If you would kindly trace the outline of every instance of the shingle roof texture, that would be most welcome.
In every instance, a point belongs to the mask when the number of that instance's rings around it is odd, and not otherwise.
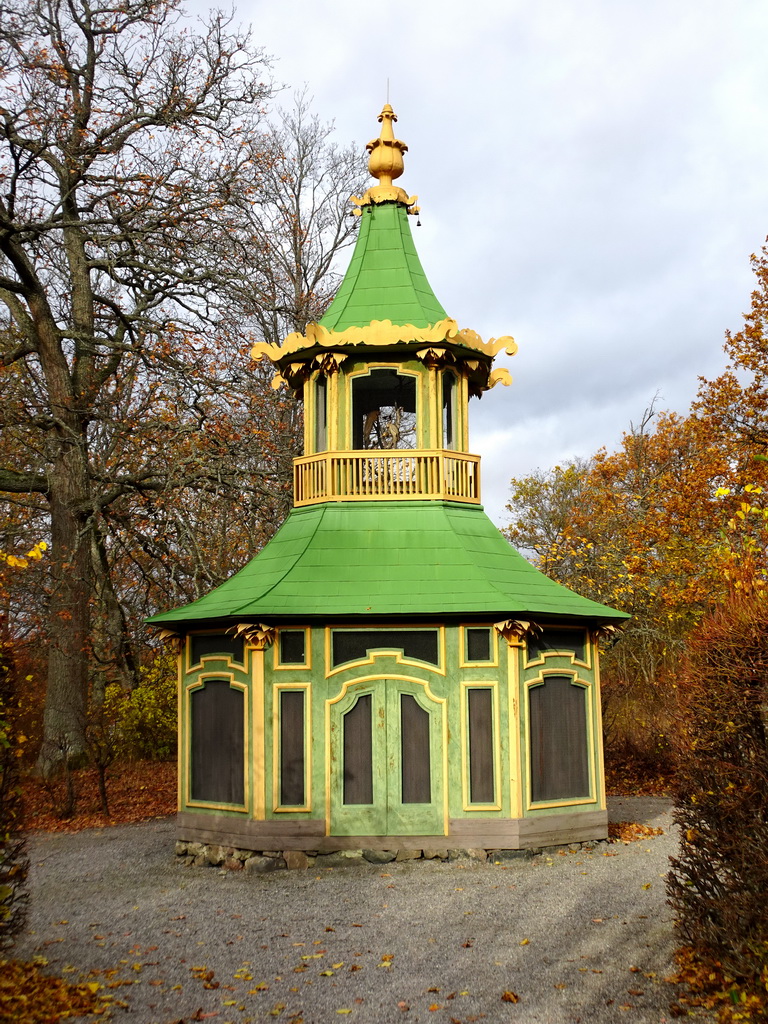
[[[623,620],[625,614],[577,595],[540,573],[504,539],[480,507],[440,501],[335,502],[294,509],[278,533],[252,561],[218,588],[190,605],[154,616],[149,621],[156,624],[199,623],[203,620],[296,617],[488,615],[497,618],[540,616],[586,620],[595,623]]]
[[[319,323],[328,329],[340,332],[352,326],[363,327],[375,320],[388,320],[397,325],[411,324],[417,327],[425,327],[445,319],[447,314],[435,296],[423,270],[415,248],[405,205],[390,202],[362,207],[360,229],[354,252],[347,272],[332,303]]]

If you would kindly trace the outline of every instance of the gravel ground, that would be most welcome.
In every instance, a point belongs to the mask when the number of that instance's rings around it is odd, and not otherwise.
[[[611,820],[633,820],[664,828],[664,835],[628,844],[595,844],[593,849],[492,863],[420,861],[255,875],[175,865],[173,819],[73,834],[40,834],[30,839],[32,900],[27,930],[17,943],[17,957],[45,956],[53,972],[115,985],[109,992],[126,1005],[114,1008],[114,1019],[153,1024],[179,1024],[209,1018],[216,1024],[264,1021],[316,1024],[345,1020],[366,1024],[412,1021],[569,1024],[623,1021],[639,1024],[665,1022],[676,990],[667,982],[674,942],[664,880],[675,845],[668,800],[660,798],[629,798],[610,801]],[[505,991],[518,995],[519,1002],[502,1001]]]

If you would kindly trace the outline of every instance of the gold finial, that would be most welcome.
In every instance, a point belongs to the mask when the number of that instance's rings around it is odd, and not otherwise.
[[[408,150],[408,145],[394,137],[393,123],[398,119],[388,101],[384,106],[378,120],[381,124],[380,136],[367,144],[366,148],[370,155],[368,164],[370,173],[380,183],[367,190],[362,199],[353,196],[351,200],[359,207],[388,201],[403,202],[408,208],[408,213],[417,214],[420,210],[415,205],[418,196],[409,197],[403,189],[392,184],[394,180],[402,175],[404,168],[403,154]],[[359,215],[360,209],[354,212]]]
[[[388,102],[377,119],[382,125],[379,138],[371,140],[366,147],[370,155],[369,162],[369,171],[371,175],[379,180],[381,186],[392,186],[393,180],[401,176],[404,169],[403,155],[408,149],[407,145],[394,137],[393,122],[397,122],[397,117]]]

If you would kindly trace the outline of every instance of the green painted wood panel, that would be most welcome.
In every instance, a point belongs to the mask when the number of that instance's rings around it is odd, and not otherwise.
[[[379,678],[349,685],[342,699],[330,706],[330,832],[337,835],[442,834],[444,827],[443,800],[444,787],[442,749],[442,705],[429,699],[420,685],[402,680]],[[413,698],[420,709],[428,716],[430,785],[429,802],[403,802],[403,763],[401,699],[404,695]],[[350,767],[345,761],[345,730],[358,708],[361,697],[370,705],[372,799],[370,803],[345,802],[345,773]],[[346,792],[355,799],[361,790],[348,781]],[[359,771],[361,766],[356,761],[355,768]]]

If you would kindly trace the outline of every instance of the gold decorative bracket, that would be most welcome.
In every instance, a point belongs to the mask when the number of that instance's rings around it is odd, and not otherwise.
[[[158,639],[163,643],[167,644],[172,651],[178,655],[182,653],[184,642],[184,637],[180,634],[174,631],[167,629],[161,629],[158,633]]]
[[[438,346],[430,346],[425,348],[417,350],[416,355],[424,364],[429,369],[438,369],[448,364],[452,364],[456,362],[456,357],[452,352],[445,348]]]
[[[528,638],[532,638],[541,634],[542,630],[541,626],[527,620],[519,620],[507,619],[494,624],[494,627],[497,631],[507,642],[511,646],[517,645],[525,642]]]
[[[274,642],[277,634],[276,628],[262,623],[257,624],[251,623],[239,623],[226,631],[231,634],[236,638],[245,640],[246,643],[257,650],[264,650]]]
[[[591,631],[593,637],[596,642],[602,640],[608,640],[611,647],[621,638],[621,634],[623,630],[623,625],[605,624],[595,628]]]

